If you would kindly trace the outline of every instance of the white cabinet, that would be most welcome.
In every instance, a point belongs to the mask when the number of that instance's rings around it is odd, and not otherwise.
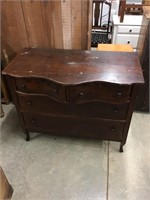
[[[120,17],[118,15],[114,15],[113,18],[113,29],[112,40],[112,44],[131,44],[131,45],[135,51],[136,51],[138,40],[139,35],[142,22],[143,15],[134,16],[136,15],[125,15],[124,17],[124,21],[122,22],[120,22]]]

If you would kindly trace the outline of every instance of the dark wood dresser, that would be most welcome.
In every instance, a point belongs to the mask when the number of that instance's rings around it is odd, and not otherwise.
[[[99,138],[105,140],[117,141],[121,143],[120,148],[121,153],[123,150],[123,146],[126,142],[129,127],[131,119],[138,85],[144,83],[142,72],[138,59],[138,57],[135,53],[119,52],[103,52],[89,51],[67,50],[31,49],[25,49],[19,53],[15,59],[5,68],[3,72],[6,76],[8,81],[13,101],[16,106],[22,127],[26,135],[26,140],[30,140],[29,132],[46,132],[60,135],[79,136],[84,137]]]

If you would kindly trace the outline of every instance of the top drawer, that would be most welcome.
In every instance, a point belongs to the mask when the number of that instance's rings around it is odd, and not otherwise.
[[[138,26],[118,26],[118,33],[132,33],[130,34],[135,33],[137,33],[135,34],[140,33],[140,28],[142,27]]]
[[[130,100],[131,90],[132,86],[126,85],[121,85],[105,83],[86,83],[88,84],[84,84],[75,86],[70,86],[68,89],[68,101],[71,103],[81,103],[99,101],[119,102],[127,101]]]
[[[16,89],[21,92],[25,93],[38,94],[46,94],[50,96],[53,99],[58,100],[56,101],[66,102],[65,87],[63,87],[63,86],[48,80],[39,78],[15,78]]]

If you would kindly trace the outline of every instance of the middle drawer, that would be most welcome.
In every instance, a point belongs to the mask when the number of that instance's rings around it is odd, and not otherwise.
[[[127,112],[129,104],[129,102],[119,103],[115,103],[97,102],[93,102],[81,104],[68,104],[60,103],[50,98],[49,96],[45,95],[40,95],[26,94],[17,92],[18,99],[20,107],[22,112],[27,112],[42,113],[54,115],[58,115],[63,116],[63,115],[72,116],[76,116],[86,118],[102,118],[111,119],[126,120]]]

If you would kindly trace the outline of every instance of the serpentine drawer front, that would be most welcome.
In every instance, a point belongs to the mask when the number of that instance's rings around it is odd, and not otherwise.
[[[133,111],[134,102],[138,85],[144,83],[142,71],[136,54],[124,52],[102,52],[71,50],[56,50],[46,49],[26,48],[20,52],[14,60],[4,69],[3,74],[5,74],[9,85],[14,104],[15,104],[22,127],[26,135],[27,142],[30,138],[29,132],[33,131],[50,133],[54,134],[95,138],[120,142],[120,152],[123,152],[123,146],[126,142],[130,123]]]

